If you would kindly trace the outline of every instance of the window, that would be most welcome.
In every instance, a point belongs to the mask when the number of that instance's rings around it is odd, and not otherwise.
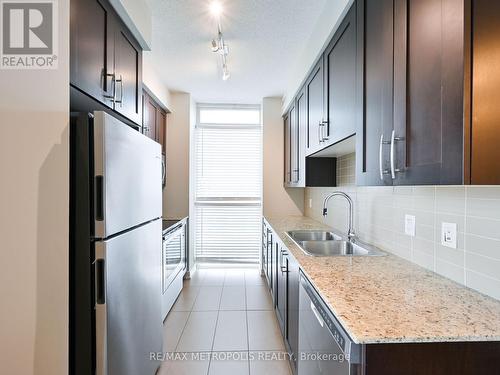
[[[195,251],[198,262],[225,263],[258,263],[260,250],[261,204],[262,174],[261,161],[262,146],[260,116],[260,107],[246,106],[207,106],[199,105],[195,135],[195,221]]]

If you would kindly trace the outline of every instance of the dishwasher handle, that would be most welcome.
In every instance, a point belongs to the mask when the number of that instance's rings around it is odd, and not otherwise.
[[[319,313],[316,307],[311,300],[310,305],[310,307],[313,313],[318,321],[318,323],[322,326],[320,327],[324,327],[324,322]]]

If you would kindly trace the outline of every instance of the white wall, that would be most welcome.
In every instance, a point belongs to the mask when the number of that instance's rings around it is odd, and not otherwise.
[[[262,105],[263,131],[263,211],[265,216],[284,215],[302,215],[304,208],[304,188],[293,188],[285,189],[283,184],[284,168],[283,158],[284,152],[284,127],[283,120],[281,116],[281,108],[282,98],[278,97],[263,98]]]
[[[195,227],[193,224],[196,219],[196,210],[194,205],[196,188],[195,179],[189,178],[189,219],[190,223],[189,228],[189,260],[188,269],[191,273],[195,268],[196,257],[195,256]],[[190,170],[194,171],[196,166],[195,159],[195,130],[197,118],[197,111],[196,104],[192,97],[190,97],[190,101],[189,140],[189,159]]]
[[[0,192],[0,235],[1,239],[0,262],[1,266],[0,279],[0,361],[2,374],[27,375],[31,374],[56,375],[67,374],[68,362],[68,287],[69,133],[69,1],[59,1],[59,45],[57,70],[0,70],[1,95],[0,100],[0,171],[1,175]]]
[[[170,111],[172,111],[172,105],[171,94],[169,90],[166,85],[164,85],[157,71],[152,62],[152,52],[143,52],[143,83],[154,95],[154,99],[158,101],[165,107]]]
[[[315,62],[331,37],[332,36],[352,4],[354,0],[328,0],[318,22],[316,24],[310,37],[298,59],[295,60],[291,73],[287,80],[288,84],[285,91],[283,100],[282,113],[286,109],[312,68]]]
[[[163,216],[166,218],[182,218],[189,215],[189,168],[191,105],[191,98],[190,94],[184,93],[171,93],[171,100],[172,112],[168,117],[166,141],[167,173],[167,183],[163,195]]]

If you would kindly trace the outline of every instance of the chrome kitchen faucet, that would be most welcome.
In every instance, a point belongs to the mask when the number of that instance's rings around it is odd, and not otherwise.
[[[353,225],[354,215],[354,205],[352,200],[350,196],[343,192],[339,191],[335,191],[327,196],[324,200],[323,209],[323,215],[325,218],[328,214],[328,210],[327,206],[330,199],[335,196],[339,196],[344,197],[347,201],[349,206],[348,229],[347,236],[350,242],[356,238]]]

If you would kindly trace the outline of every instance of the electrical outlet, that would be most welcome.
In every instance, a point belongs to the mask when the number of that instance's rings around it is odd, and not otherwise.
[[[309,207],[310,208],[312,208],[312,200],[310,197],[308,201]]]
[[[455,223],[450,223],[442,222],[441,240],[441,244],[444,246],[449,247],[455,249],[457,248],[457,224]]]
[[[406,214],[405,217],[405,234],[412,237],[415,237],[416,231],[416,219],[414,215],[410,215]]]

